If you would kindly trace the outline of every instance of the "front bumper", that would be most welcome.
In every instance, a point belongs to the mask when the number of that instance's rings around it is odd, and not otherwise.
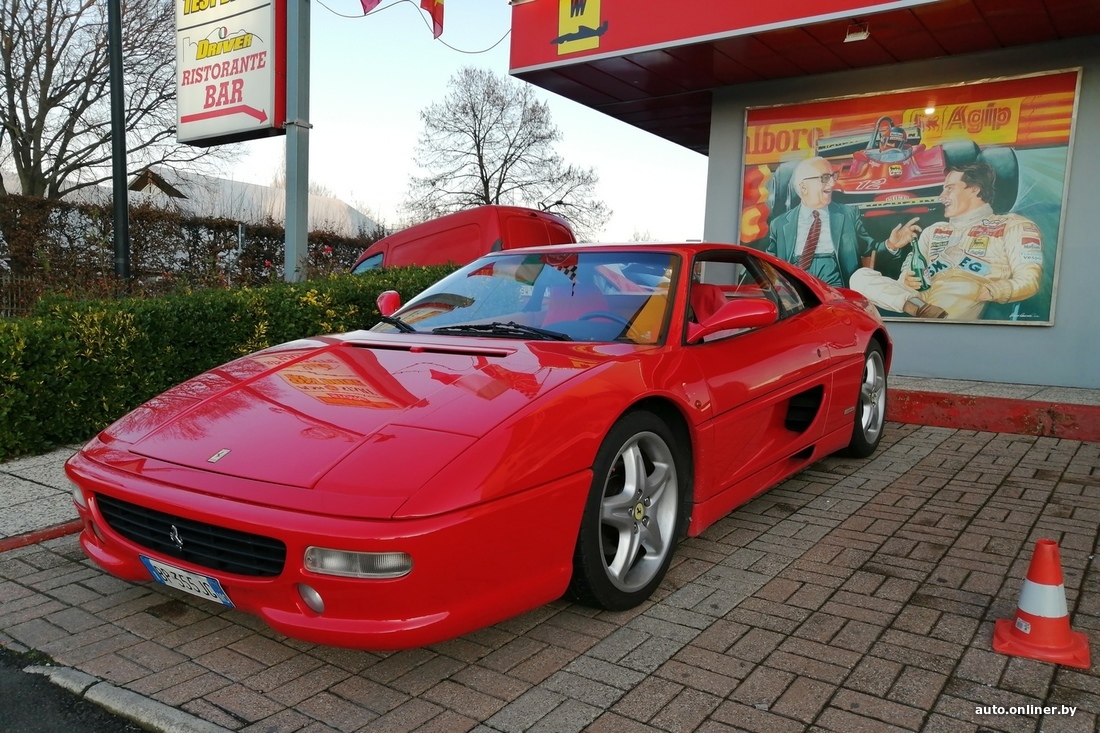
[[[285,636],[326,645],[379,650],[423,646],[479,629],[549,602],[563,595],[572,573],[572,558],[582,511],[591,484],[591,472],[583,471],[501,499],[441,515],[407,520],[363,520],[263,506],[197,492],[99,463],[79,453],[65,466],[70,478],[82,488],[88,507],[76,506],[84,525],[79,541],[89,557],[114,576],[133,581],[151,580],[140,554],[218,580],[237,609],[255,614]],[[170,515],[281,540],[287,548],[285,565],[277,577],[257,578],[217,571],[142,547],[112,529],[99,509],[97,497],[100,493]],[[311,545],[357,552],[406,552],[414,559],[411,573],[397,579],[362,579],[331,576],[307,571],[303,566],[303,551]],[[301,583],[314,590],[325,601],[322,614],[311,610],[298,590]]]

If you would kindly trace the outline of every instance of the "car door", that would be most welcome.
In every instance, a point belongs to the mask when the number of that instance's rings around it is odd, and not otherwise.
[[[795,460],[820,437],[831,389],[827,341],[823,334],[834,324],[808,288],[762,259],[740,251],[721,262],[709,261],[702,263],[702,281],[716,282],[726,292],[727,298],[764,297],[776,303],[780,315],[776,323],[684,347],[695,359],[710,392],[713,445],[713,475],[717,480],[710,490],[718,493],[745,482],[743,500],[762,489],[751,478],[780,462]],[[699,502],[711,497],[696,496]]]

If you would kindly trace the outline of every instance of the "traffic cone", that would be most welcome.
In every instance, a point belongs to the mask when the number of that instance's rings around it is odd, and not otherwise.
[[[1058,546],[1054,540],[1042,539],[1037,542],[1026,578],[1023,583],[1014,620],[997,620],[993,640],[993,650],[1000,653],[1085,669],[1090,669],[1090,655],[1087,635],[1071,631],[1069,620]]]

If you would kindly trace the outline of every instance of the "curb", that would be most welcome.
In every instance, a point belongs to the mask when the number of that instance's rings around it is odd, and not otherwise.
[[[24,671],[45,676],[54,684],[105,709],[111,713],[129,719],[141,727],[154,733],[233,733],[227,729],[159,702],[101,680],[96,677],[65,667],[28,666]]]
[[[887,420],[898,422],[970,430],[1041,436],[1100,443],[1100,406],[1042,402],[1038,401],[906,390],[891,390],[888,396]]]
[[[80,519],[11,537],[0,539],[0,553],[68,535],[80,532],[83,527],[83,522]]]

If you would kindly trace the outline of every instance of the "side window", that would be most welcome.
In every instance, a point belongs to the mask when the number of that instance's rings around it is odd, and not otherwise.
[[[731,257],[727,255],[721,259],[699,259],[694,263],[693,280],[694,285],[709,286],[697,289],[701,291],[720,292],[726,301],[738,298],[765,298],[774,302],[779,306],[773,285],[758,269],[751,267],[748,259],[742,255]]]
[[[379,253],[364,260],[356,266],[353,271],[353,274],[360,274],[373,269],[377,269],[382,266],[383,254]]]
[[[765,278],[760,270],[752,266],[750,257],[741,252],[708,252],[694,261],[691,287],[688,296],[688,334],[698,324],[704,323],[729,302],[738,299],[767,299],[780,307],[772,283]],[[749,329],[738,329],[714,332],[704,338],[707,343],[726,339],[744,332]]]
[[[780,308],[780,317],[785,318],[818,304],[816,299],[808,288],[796,279],[788,276],[766,262],[758,260],[758,264],[765,276],[771,283]]]

